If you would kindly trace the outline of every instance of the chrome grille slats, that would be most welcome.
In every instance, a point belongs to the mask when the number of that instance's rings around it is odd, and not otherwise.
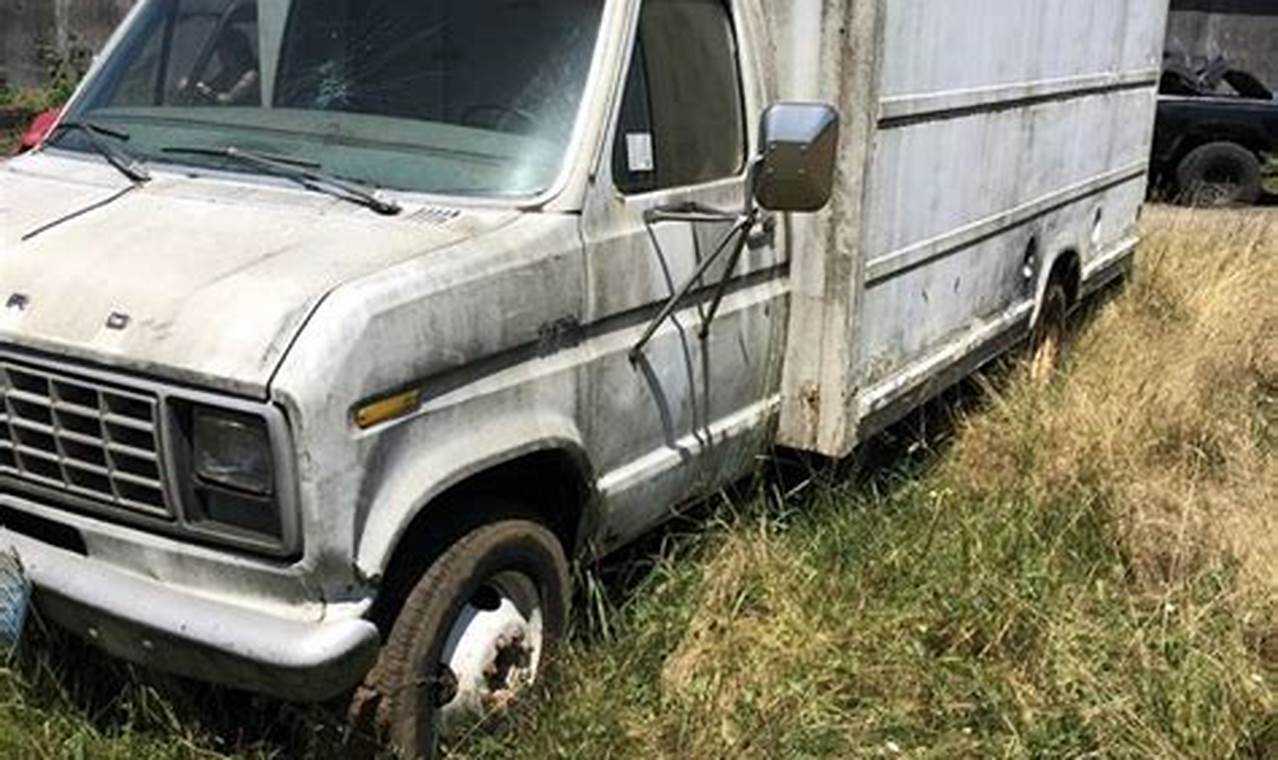
[[[38,485],[55,488],[137,514],[167,518],[174,517],[164,487],[160,453],[158,400],[154,395],[15,360],[0,353],[0,454],[0,472]]]

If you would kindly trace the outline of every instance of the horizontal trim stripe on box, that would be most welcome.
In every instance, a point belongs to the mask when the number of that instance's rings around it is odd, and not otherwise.
[[[890,96],[880,100],[879,128],[884,130],[944,119],[959,118],[980,113],[1014,109],[1045,103],[1098,95],[1119,91],[1148,88],[1152,89],[1158,84],[1161,73],[1159,69],[1143,69],[1119,73],[1112,72],[921,94]]]
[[[900,249],[869,261],[866,276],[867,287],[871,287],[911,270],[999,235],[1036,218],[1112,188],[1144,177],[1147,171],[1147,162],[1140,161],[1096,176],[1082,182],[1045,195],[1027,203],[996,214],[941,235]]]

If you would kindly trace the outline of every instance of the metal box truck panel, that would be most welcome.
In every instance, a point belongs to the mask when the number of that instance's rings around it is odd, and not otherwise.
[[[823,74],[800,85],[798,94],[843,102],[853,141],[843,155],[843,191],[826,217],[810,224],[850,229],[810,233],[819,240],[795,245],[793,336],[813,336],[789,345],[780,438],[787,445],[838,456],[953,378],[956,361],[971,370],[1001,341],[1025,331],[1058,256],[1070,254],[1085,274],[1131,251],[1137,213],[1144,192],[1167,7],[1158,0],[990,0],[956,3],[939,0],[893,0],[874,4],[794,3],[787,18],[793,29],[823,28],[841,54],[822,56]],[[791,55],[800,62],[810,52],[795,44]],[[873,122],[869,130],[858,129],[863,114]]]

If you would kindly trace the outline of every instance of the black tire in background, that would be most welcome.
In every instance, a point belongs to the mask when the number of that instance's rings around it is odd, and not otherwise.
[[[1263,171],[1259,158],[1249,149],[1232,142],[1214,142],[1198,147],[1185,156],[1177,170],[1177,184],[1182,202],[1192,205],[1218,207],[1255,204],[1263,194]]]
[[[560,540],[546,527],[529,519],[502,519],[474,528],[442,552],[413,586],[387,637],[378,662],[366,679],[355,704],[372,708],[373,715],[352,715],[357,724],[374,732],[404,758],[436,758],[442,739],[437,722],[439,705],[452,701],[448,691],[456,686],[441,671],[445,647],[459,617],[496,579],[513,575],[531,580],[541,619],[543,640],[539,658],[538,681],[543,678],[567,627],[571,589],[568,562]]]

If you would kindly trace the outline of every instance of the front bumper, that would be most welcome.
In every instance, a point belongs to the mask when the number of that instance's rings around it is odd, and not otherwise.
[[[295,701],[323,701],[357,685],[376,660],[381,640],[376,626],[357,615],[335,619],[327,614],[317,621],[297,620],[223,599],[204,596],[103,562],[0,526],[0,546],[14,546],[34,587],[36,606],[42,615],[115,656],[157,670]],[[0,494],[0,507],[26,514],[34,506],[8,494]]]

